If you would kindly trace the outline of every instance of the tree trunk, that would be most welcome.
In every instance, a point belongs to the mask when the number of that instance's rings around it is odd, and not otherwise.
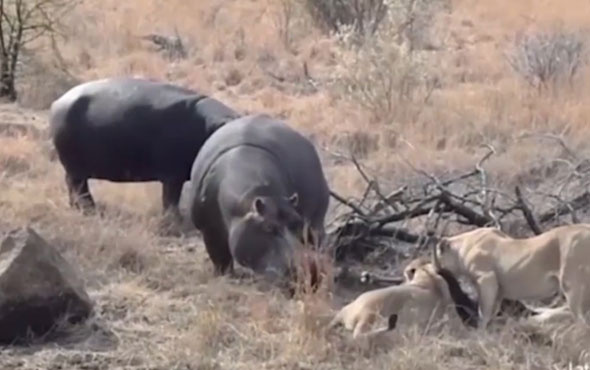
[[[15,86],[15,78],[14,74],[10,69],[7,61],[4,57],[0,63],[0,98],[6,98],[10,101],[15,101],[17,97]]]

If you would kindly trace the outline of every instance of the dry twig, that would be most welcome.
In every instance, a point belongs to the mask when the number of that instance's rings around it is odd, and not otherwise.
[[[569,201],[561,194],[569,183],[575,180],[582,184],[585,179],[580,164],[571,163],[572,174],[566,178],[566,184],[557,188],[558,194],[547,194],[543,196],[559,201],[557,206],[536,216],[524,197],[520,187],[516,187],[513,194],[489,186],[489,178],[483,165],[497,151],[490,145],[484,145],[488,150],[476,163],[473,169],[446,179],[418,168],[407,160],[402,158],[413,171],[425,178],[426,182],[413,188],[406,185],[392,191],[384,196],[378,179],[370,176],[359,161],[353,156],[346,157],[354,166],[367,185],[361,201],[346,199],[332,191],[332,196],[349,210],[334,225],[334,230],[331,234],[336,238],[334,247],[341,250],[340,255],[353,254],[361,257],[381,246],[384,240],[393,238],[404,242],[417,244],[416,253],[425,242],[444,234],[451,221],[457,224],[479,227],[494,226],[501,229],[503,222],[515,221],[519,214],[523,216],[532,232],[537,235],[543,232],[542,224],[553,221],[562,215],[570,214],[574,223],[580,222],[576,211],[590,204],[590,192],[585,192]],[[424,232],[414,232],[403,227],[398,227],[396,223],[417,220],[426,216]],[[446,219],[443,230],[438,231],[440,222],[444,218]]]

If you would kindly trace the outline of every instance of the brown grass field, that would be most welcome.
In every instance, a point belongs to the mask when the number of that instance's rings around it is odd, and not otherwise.
[[[515,0],[478,1],[449,0],[449,6],[428,19],[430,47],[420,51],[421,68],[438,82],[432,92],[417,84],[410,97],[389,99],[393,104],[388,114],[360,102],[333,83],[335,75],[344,73],[372,83],[368,66],[357,56],[316,27],[298,0],[104,0],[84,2],[62,21],[68,26],[66,36],[57,43],[62,62],[57,64],[54,50],[41,45],[21,81],[19,103],[0,105],[0,123],[21,123],[46,128],[48,104],[72,85],[62,70],[74,76],[77,82],[117,75],[132,75],[174,82],[207,93],[244,112],[265,112],[281,118],[314,139],[321,151],[331,188],[346,196],[359,196],[365,184],[351,163],[337,163],[329,153],[354,149],[370,171],[392,189],[418,178],[407,163],[439,175],[471,167],[483,153],[482,144],[493,144],[498,152],[486,165],[494,185],[510,188],[517,184],[551,187],[561,174],[550,170],[554,159],[562,154],[561,147],[552,141],[518,138],[524,133],[559,134],[579,157],[589,154],[590,70],[583,66],[572,83],[541,93],[527,85],[511,68],[504,55],[519,31],[585,30],[590,21],[590,2],[578,0],[551,1]],[[0,369],[382,369],[570,369],[590,364],[590,333],[568,323],[537,328],[512,320],[484,332],[445,329],[440,332],[398,331],[374,342],[352,341],[347,331],[324,332],[323,326],[340,306],[352,297],[324,287],[319,293],[292,299],[246,275],[243,279],[215,278],[199,236],[163,237],[157,231],[160,208],[160,184],[116,184],[91,180],[94,197],[106,210],[103,216],[82,216],[68,206],[63,169],[51,156],[51,144],[44,137],[0,135],[0,230],[31,224],[81,270],[96,306],[96,316],[89,324],[71,330],[70,342],[24,348],[0,349]],[[172,34],[175,28],[184,39],[188,54],[186,59],[170,61],[139,37],[150,33]],[[310,88],[303,71],[304,61],[318,88]],[[403,61],[392,60],[391,75],[406,67]]]

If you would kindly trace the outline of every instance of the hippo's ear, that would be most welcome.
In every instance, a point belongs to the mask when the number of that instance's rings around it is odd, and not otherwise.
[[[297,207],[299,199],[298,194],[299,193],[295,192],[288,198],[289,202],[294,206],[292,207]]]
[[[254,212],[261,216],[263,216],[265,213],[267,207],[263,199],[259,197],[256,197],[254,200],[252,205],[253,211]]]

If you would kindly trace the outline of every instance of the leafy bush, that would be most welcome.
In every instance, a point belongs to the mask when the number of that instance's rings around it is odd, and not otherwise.
[[[512,52],[508,54],[508,60],[514,71],[524,78],[527,83],[539,89],[564,82],[571,83],[584,63],[584,41],[578,33],[562,32],[548,33],[542,32],[525,35],[516,38]]]
[[[354,57],[348,56],[342,61],[345,71],[338,79],[338,84],[345,97],[362,106],[372,113],[375,120],[380,121],[392,121],[398,118],[401,111],[406,109],[408,102],[414,99],[421,81],[419,63],[406,55],[400,50],[390,46],[387,50],[381,50],[372,43],[362,48]]]
[[[352,26],[355,33],[363,35],[368,34],[374,34],[387,13],[386,0],[305,0],[307,8],[315,21],[321,28],[329,32],[337,33],[342,31],[343,27],[347,27]]]
[[[340,68],[335,71],[336,91],[341,97],[352,101],[370,112],[374,121],[386,123],[410,121],[414,119],[422,107],[428,100],[435,86],[427,71],[427,64],[424,54],[414,51],[412,38],[405,32],[417,17],[417,12],[425,8],[417,6],[418,0],[387,0],[386,5],[390,9],[379,30],[359,44],[355,29],[351,26],[341,29],[339,34],[343,47],[339,56]]]

